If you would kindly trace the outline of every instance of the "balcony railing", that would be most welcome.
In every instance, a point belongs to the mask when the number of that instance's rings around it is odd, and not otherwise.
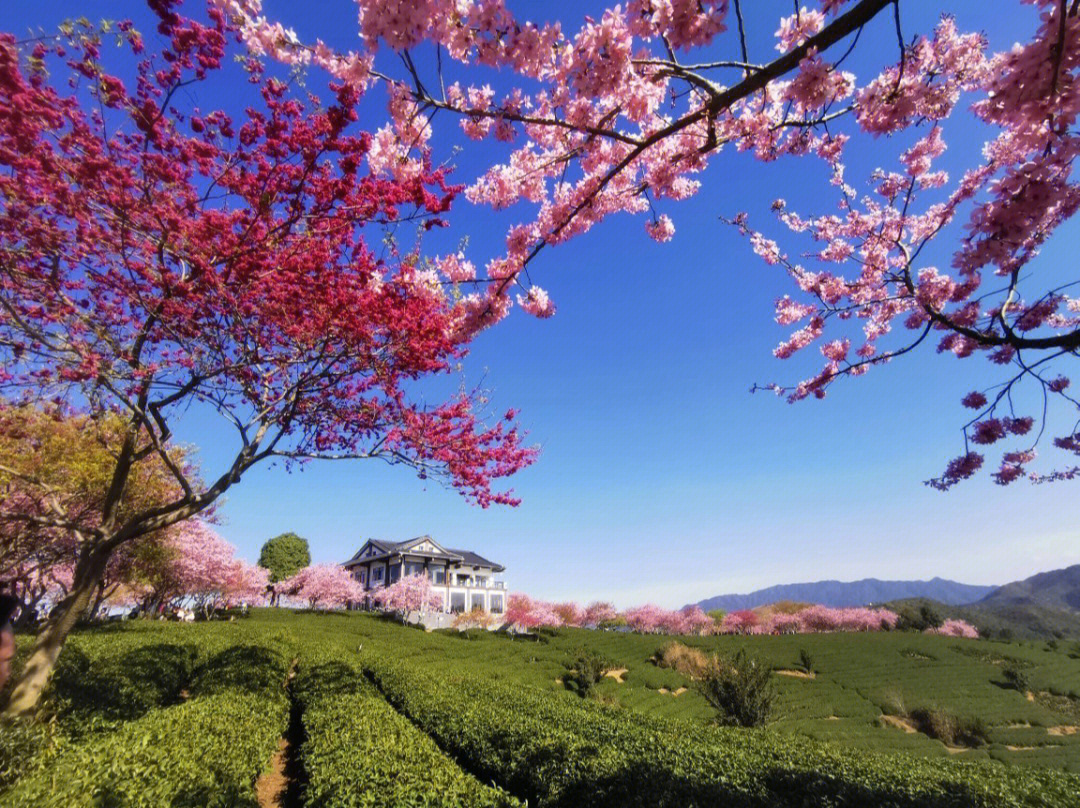
[[[502,581],[490,581],[484,584],[480,584],[471,580],[459,582],[455,581],[448,584],[435,582],[435,585],[439,586],[448,585],[453,587],[457,587],[469,589],[489,589],[506,590],[506,583]]]

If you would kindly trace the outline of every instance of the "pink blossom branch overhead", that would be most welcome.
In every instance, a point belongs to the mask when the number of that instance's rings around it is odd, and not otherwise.
[[[983,390],[988,407],[964,427],[965,452],[929,484],[946,489],[983,466],[982,442],[1008,419],[996,482],[1006,484],[1026,474],[1046,425],[1039,413],[1014,412],[1014,393],[1023,384],[1054,400],[1066,416],[1052,443],[1070,459],[1032,477],[1041,480],[1076,477],[1076,400],[1068,395],[1069,372],[1057,369],[1080,349],[1080,302],[1069,294],[1074,283],[1039,285],[1038,249],[1076,212],[1080,194],[1072,178],[1080,60],[1080,15],[1066,0],[1020,0],[1039,9],[1026,44],[992,55],[980,33],[965,33],[946,15],[933,30],[912,35],[903,29],[904,0],[827,0],[799,8],[776,21],[774,51],[749,53],[746,26],[763,24],[730,0],[631,0],[574,29],[517,19],[500,0],[358,1],[361,50],[338,54],[319,41],[302,43],[285,25],[262,18],[258,0],[213,0],[236,19],[252,52],[296,65],[319,67],[362,92],[378,82],[387,88],[389,120],[377,133],[368,164],[386,176],[412,177],[439,141],[434,112],[451,112],[469,139],[513,142],[510,156],[492,163],[464,192],[474,204],[528,211],[507,233],[505,252],[486,259],[448,254],[432,264],[442,283],[464,287],[457,305],[462,332],[477,331],[506,316],[514,303],[542,318],[555,312],[550,294],[529,281],[525,271],[545,248],[580,235],[615,213],[646,214],[645,231],[659,242],[675,237],[675,202],[698,193],[701,173],[726,146],[762,161],[801,156],[823,161],[838,208],[807,217],[775,205],[784,227],[816,244],[809,256],[795,260],[781,245],[750,226],[747,214],[727,214],[762,259],[791,275],[794,294],[777,301],[777,320],[798,327],[775,351],[783,359],[817,345],[824,360],[818,372],[794,385],[766,385],[793,401],[824,396],[831,385],[929,345],[959,358],[983,355],[996,375]],[[409,51],[431,46],[467,68],[512,70],[517,87],[499,96],[484,83],[463,85],[420,74]],[[947,148],[949,118],[971,114],[987,127],[986,144],[965,144],[967,165],[954,179],[934,165]],[[882,53],[879,71],[859,77],[843,67],[868,25],[894,33],[895,49]],[[866,151],[884,157],[866,192],[845,176],[846,158]],[[951,254],[948,270],[927,258],[932,243]],[[404,68],[381,67],[384,51],[403,56]],[[1024,432],[1028,417],[1041,423]]]

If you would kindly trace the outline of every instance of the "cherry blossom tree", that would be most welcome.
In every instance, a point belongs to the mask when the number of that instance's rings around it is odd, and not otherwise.
[[[0,33],[0,393],[12,400],[63,401],[96,422],[110,415],[123,425],[107,446],[111,459],[104,497],[86,513],[27,508],[19,517],[28,525],[77,537],[79,548],[71,588],[42,628],[5,710],[12,715],[32,712],[68,632],[88,606],[113,554],[125,544],[206,511],[253,466],[265,460],[293,464],[320,458],[383,459],[445,482],[479,505],[516,502],[495,484],[534,459],[507,418],[487,427],[482,394],[465,391],[430,405],[419,394],[418,381],[456,369],[471,336],[469,306],[447,293],[420,261],[417,247],[390,241],[370,250],[364,228],[380,239],[392,225],[439,226],[459,189],[422,159],[408,175],[374,176],[365,169],[380,140],[358,129],[355,85],[338,79],[325,97],[293,98],[286,83],[253,69],[226,79],[248,105],[240,118],[194,105],[193,87],[226,75],[236,53],[232,22],[214,5],[200,21],[180,17],[171,0],[153,0],[160,51],[148,54],[142,36],[126,21],[111,27],[123,48],[106,48],[102,32],[82,22],[63,25],[57,35],[23,42]],[[174,454],[174,420],[191,405],[219,415],[236,431],[236,453],[204,483]],[[134,482],[147,464],[167,469],[170,496],[147,506],[133,505]]]
[[[575,627],[580,627],[585,621],[586,614],[584,609],[578,604],[574,602],[564,602],[552,605],[552,609],[559,618],[561,625]]]
[[[373,598],[376,603],[384,609],[397,612],[404,616],[412,612],[422,612],[442,609],[444,605],[443,594],[435,591],[429,576],[419,573],[404,576],[389,586],[377,590]]]
[[[934,628],[926,629],[925,633],[935,634],[952,637],[972,639],[979,639],[979,632],[975,627],[963,620],[959,619],[946,619],[940,627]]]
[[[533,599],[522,593],[510,593],[507,598],[507,606],[504,618],[506,623],[522,630],[545,627],[556,628],[562,624],[561,619],[551,604]]]
[[[162,604],[191,598],[208,614],[214,608],[231,606],[242,601],[259,602],[264,599],[269,576],[266,570],[235,557],[235,547],[217,534],[205,521],[194,518],[166,528],[161,542],[162,554],[141,564],[137,583],[132,586],[140,603],[149,611]]]
[[[517,19],[502,0],[420,0],[408,4],[358,0],[360,48],[338,53],[320,40],[302,42],[288,26],[261,16],[260,0],[212,0],[238,22],[252,54],[327,72],[362,93],[380,83],[388,96],[389,122],[377,132],[368,159],[373,170],[397,177],[414,175],[438,138],[434,113],[449,113],[470,139],[515,143],[504,160],[505,147],[488,146],[497,157],[465,193],[474,204],[530,209],[507,233],[506,252],[492,257],[478,276],[475,259],[452,253],[435,263],[445,282],[470,288],[464,329],[481,329],[505,316],[515,301],[533,316],[548,317],[556,310],[547,292],[529,279],[543,250],[580,235],[614,214],[643,215],[647,234],[661,243],[674,237],[673,203],[698,193],[701,173],[727,147],[762,161],[799,157],[822,161],[822,200],[832,194],[836,205],[810,214],[789,211],[781,198],[773,206],[783,227],[811,244],[809,252],[797,258],[756,227],[745,212],[723,212],[765,262],[792,277],[794,291],[776,302],[776,319],[796,329],[774,351],[783,360],[816,345],[823,359],[818,371],[799,383],[758,385],[794,401],[824,397],[832,385],[936,343],[936,351],[962,359],[980,355],[990,363],[987,385],[964,394],[963,453],[927,484],[945,490],[984,467],[986,446],[1002,447],[993,479],[1002,486],[1026,475],[1039,482],[1080,475],[1076,398],[1070,393],[1071,364],[1080,348],[1080,305],[1074,276],[1060,277],[1036,260],[1040,248],[1077,212],[1080,190],[1070,171],[1077,148],[1076,116],[1080,105],[1080,5],[1062,0],[1021,0],[1001,6],[1011,14],[1032,5],[1038,11],[1017,27],[1024,41],[1006,53],[990,54],[981,34],[961,31],[947,15],[931,30],[909,31],[904,11],[918,7],[910,0],[818,0],[783,15],[740,0],[631,0],[579,25]],[[934,166],[947,147],[949,119],[971,115],[986,127],[985,143],[962,134],[964,168],[953,177]],[[882,163],[869,177],[848,179],[844,165],[865,152]],[[1044,472],[1027,471],[1048,427],[1056,450]],[[482,81],[489,67],[513,72],[516,86],[498,94]],[[751,53],[752,29],[775,30],[775,51]],[[423,75],[413,51],[435,49],[438,75]],[[477,80],[464,86],[443,77],[444,58]],[[856,48],[874,67],[861,77],[845,69]],[[867,51],[862,45],[891,36],[894,46]]]
[[[643,633],[654,633],[660,630],[663,620],[668,612],[654,604],[645,604],[627,610],[624,615],[628,626],[635,631]]]
[[[593,601],[585,608],[584,623],[588,625],[598,626],[613,621],[618,617],[618,613],[612,603],[601,601]]]
[[[277,587],[278,593],[307,602],[309,608],[337,609],[362,599],[364,595],[363,588],[344,567],[336,564],[315,564],[302,569],[295,575],[280,583]]]

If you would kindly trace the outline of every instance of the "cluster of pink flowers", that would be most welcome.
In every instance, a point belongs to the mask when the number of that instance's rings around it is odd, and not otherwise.
[[[385,610],[406,614],[412,612],[422,612],[432,609],[441,609],[444,604],[442,595],[434,590],[430,578],[422,574],[405,575],[389,586],[378,589],[373,596],[375,603]]]
[[[975,627],[963,620],[959,619],[947,619],[940,627],[936,628],[927,629],[925,633],[946,636],[962,638],[975,639],[979,639],[979,633]]]
[[[276,585],[277,592],[305,602],[309,608],[342,608],[353,602],[359,601],[364,594],[361,586],[345,568],[336,564],[317,564],[303,568],[295,575]]]

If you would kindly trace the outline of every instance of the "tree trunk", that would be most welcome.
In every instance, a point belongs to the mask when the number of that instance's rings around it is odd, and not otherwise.
[[[3,715],[10,717],[26,717],[33,714],[59,654],[70,631],[91,604],[91,599],[104,573],[111,551],[98,548],[86,552],[81,556],[76,567],[72,587],[68,594],[53,610],[36,637],[33,649],[4,709]]]

